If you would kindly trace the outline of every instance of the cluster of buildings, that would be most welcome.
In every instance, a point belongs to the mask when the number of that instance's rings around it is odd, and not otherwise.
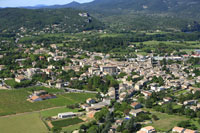
[[[27,100],[31,102],[43,101],[44,100],[57,98],[56,95],[51,94],[47,94],[49,93],[43,90],[38,90],[40,91],[34,91],[30,96],[29,94],[29,98]]]

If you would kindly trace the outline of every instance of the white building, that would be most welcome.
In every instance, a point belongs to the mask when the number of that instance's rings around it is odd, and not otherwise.
[[[77,115],[78,114],[76,114],[72,112],[68,112],[64,113],[60,113],[58,114],[58,118],[62,118],[60,119],[66,118],[73,117]]]

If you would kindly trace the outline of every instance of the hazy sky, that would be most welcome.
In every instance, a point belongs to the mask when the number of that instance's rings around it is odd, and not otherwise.
[[[66,4],[72,2],[73,0],[0,0],[0,7],[12,7],[27,6],[33,6],[42,4],[47,5],[62,4]],[[81,3],[93,1],[94,0],[74,0],[76,1]]]

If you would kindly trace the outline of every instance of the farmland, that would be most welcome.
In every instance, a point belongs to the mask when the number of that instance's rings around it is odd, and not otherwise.
[[[77,124],[83,122],[84,122],[84,121],[78,118],[71,118],[62,120],[54,121],[52,123],[54,127],[64,127]]]
[[[5,115],[21,113],[26,112],[38,111],[44,109],[55,107],[64,106],[73,104],[83,102],[88,98],[96,96],[93,94],[87,94],[81,93],[83,94],[77,93],[73,93],[61,94],[57,95],[57,98],[53,99],[46,100],[38,102],[32,103],[31,103],[26,100],[28,96],[31,92],[30,93],[31,88],[27,89],[11,90],[1,90],[0,97],[0,114],[1,116]],[[47,89],[47,91],[51,92],[55,92],[58,90],[51,89]]]
[[[48,130],[45,125],[40,118],[39,113],[32,113],[28,114],[20,115],[5,117],[1,117],[0,120],[0,127],[1,133],[18,133],[22,132],[27,133],[47,133],[48,131]]]

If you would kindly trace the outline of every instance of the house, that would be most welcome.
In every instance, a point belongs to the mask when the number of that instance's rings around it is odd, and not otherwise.
[[[136,109],[138,110],[132,110],[128,113],[134,116],[135,118],[138,114],[143,113],[144,113],[144,111],[140,109]]]
[[[149,98],[152,94],[152,92],[148,91],[141,91],[141,93],[146,97],[144,98]]]
[[[122,92],[121,94],[120,92],[119,99],[121,101],[125,100],[124,99],[127,95],[127,93],[126,92]]]
[[[4,69],[5,69],[5,65],[0,65],[0,71]]]
[[[142,105],[141,104],[137,102],[133,102],[131,105],[131,107],[135,108],[133,109],[138,109],[142,107]]]
[[[26,79],[23,75],[19,75],[19,76],[15,78],[15,81],[19,83],[21,83],[21,82],[26,80]]]
[[[44,90],[40,90],[38,91],[34,91],[34,93],[32,95],[38,96],[47,94],[49,93]]]
[[[191,129],[186,129],[185,128],[184,133],[198,133],[198,131],[190,130]]]
[[[115,133],[117,129],[118,126],[116,125],[112,125],[108,133]]]
[[[184,105],[193,105],[197,103],[197,100],[187,100],[189,101],[184,101]]]
[[[146,126],[148,127],[144,127],[140,129],[141,130],[136,133],[155,133],[156,132],[155,128],[151,126]]]
[[[183,133],[185,129],[181,127],[174,127],[172,130],[172,132],[179,133]]]
[[[85,108],[91,107],[87,104],[85,104],[81,105],[82,110],[83,109],[87,109]]]
[[[123,122],[123,120],[117,120],[114,122],[116,123],[114,124],[119,126],[120,125],[121,126]]]
[[[88,98],[86,101],[87,104],[94,104],[96,101],[93,99],[92,98]]]
[[[33,102],[39,101],[43,101],[41,100],[43,99],[38,96],[33,96],[29,99]]]
[[[56,83],[56,88],[60,89],[64,87],[64,84],[62,83]]]
[[[78,114],[76,114],[72,112],[68,112],[64,113],[60,113],[58,114],[58,118],[62,118],[60,119],[66,118],[73,117],[77,115]]]
[[[110,87],[107,94],[108,94],[108,95],[111,99],[115,99],[116,97],[115,88],[114,87]]]
[[[104,105],[97,105],[90,107],[86,107],[86,111],[88,112],[92,111],[96,111],[100,110],[104,107],[106,106]]]
[[[139,82],[135,84],[135,88],[136,90],[140,90],[141,89],[143,85]]]
[[[198,133],[198,131],[187,129],[180,127],[174,127],[172,130],[172,132],[177,133]]]
[[[164,97],[166,98],[163,98],[163,101],[167,103],[172,101],[172,98],[168,97]]]

